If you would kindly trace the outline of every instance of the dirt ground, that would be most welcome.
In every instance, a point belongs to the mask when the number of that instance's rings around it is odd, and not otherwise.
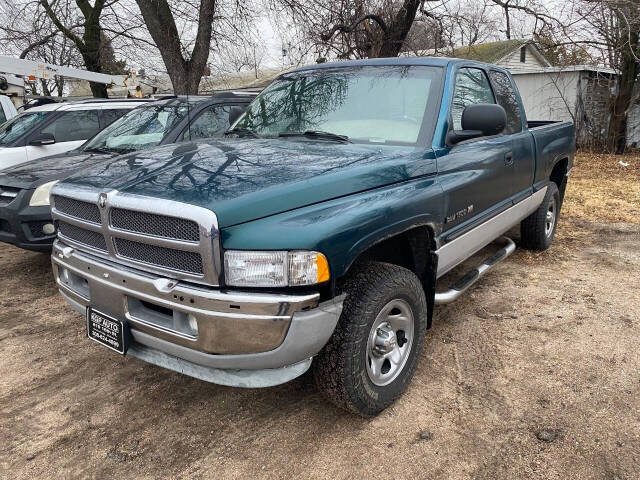
[[[617,157],[583,155],[578,158],[554,246],[543,254],[519,250],[455,304],[439,309],[409,391],[392,407],[374,419],[358,419],[327,404],[315,389],[310,374],[279,387],[260,390],[242,390],[208,384],[126,357],[121,357],[86,339],[83,319],[66,306],[54,287],[48,256],[0,245],[0,478],[245,478],[588,479],[640,479],[640,157],[628,156],[624,168]]]

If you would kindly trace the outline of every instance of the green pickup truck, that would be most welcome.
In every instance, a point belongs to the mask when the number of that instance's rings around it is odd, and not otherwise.
[[[88,337],[111,349],[209,382],[242,387],[266,387],[289,381],[311,368],[319,388],[334,404],[367,417],[387,408],[406,388],[416,368],[435,305],[451,302],[515,249],[514,241],[502,235],[519,223],[523,248],[546,249],[552,242],[575,150],[574,129],[570,123],[528,122],[511,75],[499,67],[462,60],[427,58],[405,58],[352,61],[306,67],[282,75],[260,94],[227,133],[227,138],[170,145],[118,157],[55,185],[50,200],[59,235],[51,255],[55,277],[63,297],[86,317]],[[500,250],[445,289],[435,287],[440,277],[497,239]]]

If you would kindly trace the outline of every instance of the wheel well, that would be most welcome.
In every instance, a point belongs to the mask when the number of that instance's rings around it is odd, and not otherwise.
[[[550,176],[550,180],[556,184],[558,188],[560,196],[560,203],[562,204],[564,197],[566,186],[566,176],[568,165],[568,158],[565,158],[558,161],[554,166]]]
[[[550,176],[550,180],[556,183],[557,187],[560,189],[565,177],[567,171],[568,163],[568,159],[566,158],[558,161],[555,165],[552,171]]]
[[[429,253],[432,249],[431,243],[433,236],[429,228],[425,226],[419,226],[390,237],[384,239],[373,245],[359,255],[352,264],[352,266],[365,261],[376,261],[388,263],[403,267],[415,273],[419,278],[423,277],[429,264]]]
[[[437,258],[434,232],[429,226],[418,226],[384,239],[373,245],[359,255],[346,272],[344,279],[355,265],[368,261],[375,261],[389,263],[406,268],[416,274],[422,283],[426,295],[428,308],[427,328],[431,328],[434,307],[437,267]]]

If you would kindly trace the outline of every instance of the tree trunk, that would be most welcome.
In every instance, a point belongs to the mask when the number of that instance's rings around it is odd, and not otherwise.
[[[92,72],[101,73],[101,69],[100,58],[99,53],[95,53],[91,51],[81,51],[81,52],[85,66],[88,70]],[[107,85],[93,82],[89,82],[90,87],[92,94],[94,98],[108,98]]]
[[[511,33],[510,18],[509,9],[508,5],[503,6],[505,14],[506,32],[505,30],[507,40],[511,40]]]
[[[101,56],[102,52],[101,37],[101,27],[99,23],[99,16],[92,14],[85,19],[85,25],[83,37],[84,48],[80,49],[86,67],[90,71],[98,73],[102,73],[102,61]],[[95,98],[108,98],[107,85],[93,82],[89,82],[92,93]]]
[[[620,50],[620,69],[618,81],[618,93],[612,98],[611,113],[608,131],[607,146],[611,153],[622,154],[626,150],[628,115],[632,105],[637,77],[640,72],[640,65],[635,54],[640,38],[640,34],[636,28],[630,27],[625,17],[618,11],[618,23],[624,26],[619,33],[624,42]]]
[[[48,87],[47,83],[45,79],[40,79],[41,83],[42,90],[43,92],[43,96],[51,96],[51,93]]]
[[[199,86],[206,64],[199,68],[189,61],[182,60],[177,62],[169,62],[165,61],[165,66],[173,87],[175,95],[194,95],[198,93]]]
[[[626,146],[626,135],[628,119],[628,115],[631,105],[635,81],[638,74],[638,63],[632,55],[624,53],[621,65],[621,70],[618,82],[618,91],[612,100],[610,121],[609,123],[607,143],[608,150],[613,153],[620,154],[624,153]]]
[[[56,14],[52,7],[55,2],[49,3],[49,0],[40,0],[40,4],[44,7],[45,11],[56,27],[63,35],[71,40],[75,44],[83,59],[86,69],[92,72],[101,73],[101,35],[102,29],[100,23],[100,18],[105,4],[105,0],[95,0],[93,7],[88,1],[82,0],[76,0],[76,3],[81,11],[84,18],[84,32],[81,38],[68,27],[63,24]],[[108,98],[107,85],[90,82],[90,86],[93,96],[97,98]]]
[[[408,34],[415,19],[416,14],[421,2],[420,0],[405,0],[402,6],[389,26],[387,33],[384,37],[380,48],[375,56],[378,57],[397,57],[401,51]]]
[[[167,0],[136,0],[150,34],[159,50],[176,94],[196,94],[208,60],[211,40],[213,19],[215,10],[215,0],[201,0],[199,12],[198,29],[195,42],[191,56],[188,60],[183,57],[179,33]]]

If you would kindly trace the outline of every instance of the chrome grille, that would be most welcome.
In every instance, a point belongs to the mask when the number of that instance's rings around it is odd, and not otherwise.
[[[58,227],[58,231],[60,235],[84,245],[106,252],[107,252],[107,246],[103,235],[100,233],[88,230],[60,221]]]
[[[105,192],[92,188],[63,184],[55,185],[52,191],[52,215],[59,225],[59,236],[62,242],[80,250],[91,247],[90,253],[108,260],[155,274],[212,286],[219,286],[222,268],[220,242],[217,219],[214,213],[204,208],[179,202],[136,195],[113,190]],[[185,218],[177,218],[173,212],[177,212]]]
[[[192,221],[180,218],[168,216],[128,210],[117,208],[113,208],[110,212],[110,217],[111,225],[116,228],[132,232],[150,235],[167,238],[198,242],[200,237],[198,224]]]
[[[189,252],[136,242],[120,238],[114,238],[114,242],[117,254],[122,257],[138,261],[153,265],[158,265],[173,270],[185,272],[193,274],[203,274],[203,266],[200,254],[193,252]]]
[[[97,205],[86,202],[73,199],[66,197],[56,195],[54,198],[55,208],[59,211],[67,215],[94,223],[101,224],[101,219],[100,212]]]

